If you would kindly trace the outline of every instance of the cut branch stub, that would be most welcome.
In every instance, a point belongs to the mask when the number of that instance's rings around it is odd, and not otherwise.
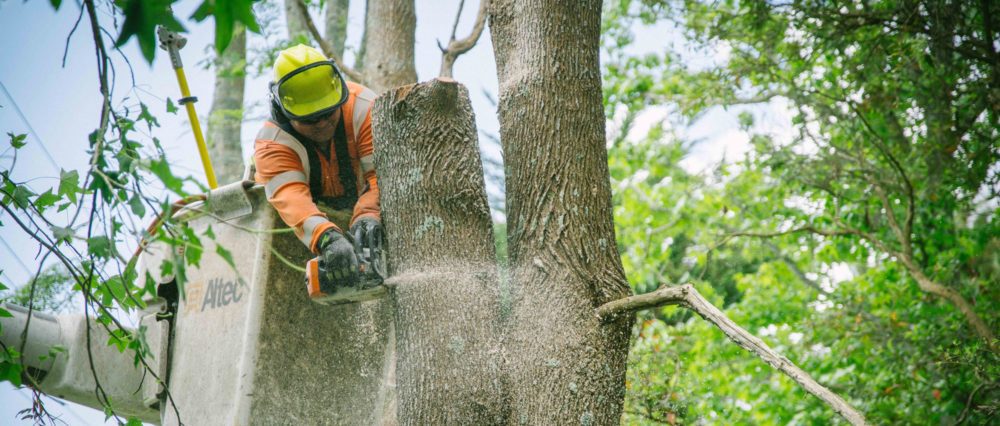
[[[373,113],[373,128],[376,168],[379,174],[380,198],[384,223],[389,237],[388,248],[392,256],[390,263],[391,274],[443,264],[462,263],[489,263],[495,259],[491,220],[485,190],[482,167],[479,157],[476,128],[467,89],[451,79],[436,79],[429,82],[401,87],[387,92],[376,101]]]
[[[376,167],[378,171],[382,217],[388,240],[391,298],[396,313],[397,347],[398,418],[401,424],[500,424],[505,419],[501,407],[493,402],[502,400],[499,328],[499,288],[492,231],[473,113],[466,88],[448,78],[389,90],[376,101],[372,114]]]

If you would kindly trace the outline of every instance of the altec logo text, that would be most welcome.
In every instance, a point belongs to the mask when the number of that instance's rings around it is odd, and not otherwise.
[[[233,303],[237,303],[243,298],[243,290],[246,286],[244,282],[224,281],[220,277],[209,281],[202,304],[201,311],[229,305]]]

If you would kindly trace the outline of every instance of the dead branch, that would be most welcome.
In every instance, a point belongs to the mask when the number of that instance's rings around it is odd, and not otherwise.
[[[448,46],[446,48],[441,46],[440,42],[438,43],[443,55],[440,73],[440,77],[452,78],[454,64],[457,57],[474,47],[481,35],[485,27],[487,11],[489,6],[490,0],[481,0],[480,5],[474,26],[469,36],[460,40],[455,40],[455,34],[464,2],[463,0],[460,4]]]
[[[341,71],[350,80],[360,83],[364,83],[364,75],[352,68],[348,67],[336,53],[331,45],[327,40],[323,38],[311,17],[303,0],[298,0],[293,3],[301,15],[306,25],[309,32],[313,38],[319,44],[320,48],[327,57],[336,64]]]
[[[633,296],[609,302],[597,308],[596,313],[605,322],[623,314],[654,307],[669,305],[679,305],[694,311],[700,316],[722,330],[728,338],[741,347],[751,352],[801,385],[805,390],[824,401],[836,412],[853,425],[866,425],[865,417],[842,398],[814,380],[809,374],[799,368],[786,358],[773,350],[767,344],[738,325],[727,317],[724,313],[701,296],[690,283],[679,286],[665,286],[651,293]]]

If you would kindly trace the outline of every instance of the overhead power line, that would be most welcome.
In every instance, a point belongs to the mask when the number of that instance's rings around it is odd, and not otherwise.
[[[6,96],[11,102],[14,107],[14,110],[26,126],[31,134],[38,143],[50,163],[57,172],[61,170],[41,139],[19,107],[16,101],[9,92],[1,80],[0,82],[0,89],[2,89]]]
[[[9,251],[12,256],[17,262],[24,270],[31,277],[34,273],[19,256],[17,252],[10,246],[6,240],[0,238],[0,243],[2,243],[5,248]]]

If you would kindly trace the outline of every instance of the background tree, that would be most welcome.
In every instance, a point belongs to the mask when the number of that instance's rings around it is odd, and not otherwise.
[[[363,38],[364,59],[362,73],[366,76],[365,83],[379,94],[387,89],[417,82],[414,60],[414,51],[416,20],[414,0],[371,0],[367,2],[365,28],[365,34]]]
[[[334,52],[340,57],[344,55],[348,24],[349,0],[326,0],[324,9],[325,17],[325,37],[329,41]],[[355,66],[358,66],[357,60]]]
[[[793,359],[805,359],[805,367],[839,383],[874,421],[897,423],[986,421],[996,413],[995,344],[997,289],[991,249],[996,244],[997,130],[994,49],[993,5],[982,3],[916,2],[867,4],[796,2],[784,4],[628,1],[609,4],[605,44],[614,49],[605,72],[609,116],[620,117],[626,125],[650,105],[664,103],[690,123],[718,114],[717,105],[736,109],[753,150],[734,166],[722,166],[689,184],[679,164],[687,150],[667,132],[650,133],[647,143],[612,150],[612,165],[619,159],[624,221],[620,222],[629,276],[650,277],[663,273],[648,263],[656,259],[680,259],[707,273],[727,274],[736,287],[721,294],[736,321],[761,328],[776,345],[788,348]],[[765,416],[779,422],[824,416],[809,408],[789,410],[789,386],[731,361],[713,346],[685,343],[697,327],[694,322],[667,329],[654,320],[639,330],[628,410],[644,422],[721,415],[736,422]],[[653,55],[628,55],[634,23],[681,27],[686,38]],[[774,99],[790,102],[793,119],[791,140],[778,139],[755,125],[767,109],[757,106]],[[643,233],[642,207],[652,212],[680,200],[681,221]],[[724,402],[689,398],[686,389],[732,389],[731,377],[749,377],[736,398]],[[689,61],[690,51],[725,52],[716,63]],[[670,164],[660,168],[640,159],[637,152],[652,152]],[[657,371],[651,362],[663,362],[666,372],[641,381],[642,371]]]
[[[243,118],[244,91],[246,78],[246,32],[244,26],[238,25],[233,29],[233,38],[229,45],[213,62],[215,69],[215,86],[212,105],[210,110],[207,131],[210,157],[218,179],[220,183],[233,182],[241,178],[244,168],[241,133]]]

